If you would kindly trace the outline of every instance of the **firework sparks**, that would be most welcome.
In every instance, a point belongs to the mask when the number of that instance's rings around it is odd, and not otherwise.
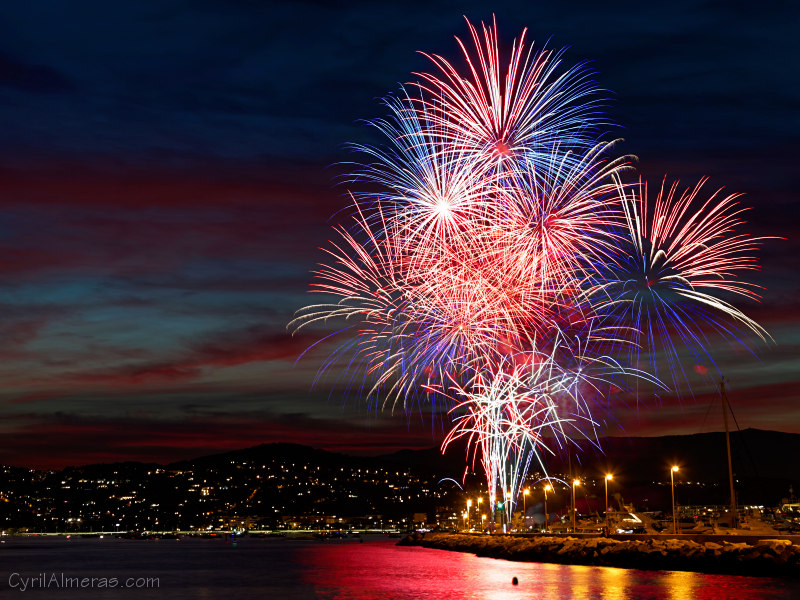
[[[321,374],[343,364],[343,378],[377,403],[411,411],[418,402],[443,402],[454,423],[442,446],[466,439],[473,463],[480,458],[491,496],[514,502],[531,463],[546,469],[546,457],[578,437],[596,438],[597,414],[614,391],[637,388],[640,380],[661,388],[656,360],[665,359],[674,383],[682,371],[678,344],[689,348],[695,363],[708,356],[708,332],[739,338],[743,329],[767,339],[766,331],[730,303],[728,297],[758,298],[755,287],[735,278],[738,273],[756,268],[754,253],[761,240],[738,233],[743,211],[733,196],[717,192],[701,200],[703,182],[678,194],[678,185],[662,186],[654,201],[648,200],[646,185],[622,185],[621,173],[628,168],[626,158],[611,158],[613,143],[595,143],[604,122],[598,113],[600,91],[583,67],[562,68],[563,53],[527,46],[524,31],[503,61],[495,24],[477,29],[468,23],[474,49],[458,40],[467,65],[464,73],[440,56],[428,55],[439,74],[418,73],[419,81],[384,101],[390,115],[373,123],[385,145],[356,147],[367,159],[348,180],[369,187],[352,195],[354,210],[348,226],[335,228],[339,240],[327,250],[329,261],[318,268],[312,289],[335,299],[301,309],[289,327],[295,330],[336,319],[345,322],[338,334],[348,337],[321,366]],[[640,369],[639,356],[645,353],[654,359],[647,369]]]
[[[649,199],[645,181],[631,187],[618,184],[625,220],[625,236],[617,247],[617,255],[603,265],[598,291],[608,295],[608,300],[598,309],[607,312],[615,327],[626,330],[632,337],[629,360],[637,364],[640,351],[652,357],[650,369],[658,376],[659,371],[658,358],[664,361],[670,379],[676,385],[687,378],[680,360],[680,345],[689,350],[694,364],[714,361],[707,349],[709,331],[746,344],[747,335],[742,328],[764,341],[769,337],[763,328],[719,294],[758,299],[757,287],[736,278],[739,272],[758,268],[754,254],[762,240],[736,232],[744,222],[742,216],[745,210],[737,202],[738,194],[722,196],[722,189],[702,197],[705,179],[679,193],[679,181],[667,186],[665,179],[654,199]]]
[[[542,150],[546,155],[552,147],[568,149],[593,145],[600,128],[604,123],[598,107],[603,100],[601,92],[583,66],[562,70],[563,52],[526,46],[526,30],[513,42],[507,63],[501,57],[496,22],[490,27],[483,24],[481,33],[467,20],[473,47],[456,38],[468,68],[463,73],[444,57],[424,53],[434,65],[438,73],[416,73],[423,80],[418,85],[422,104],[432,126],[431,135],[442,138],[445,142],[462,144],[486,169],[513,163],[517,157],[537,158]]]

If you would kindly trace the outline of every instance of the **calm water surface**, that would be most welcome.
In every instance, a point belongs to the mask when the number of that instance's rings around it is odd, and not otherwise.
[[[701,574],[684,572],[652,572],[624,569],[511,562],[459,553],[413,547],[396,547],[396,540],[378,539],[360,543],[356,540],[319,542],[244,538],[234,545],[219,539],[198,539],[143,541],[104,539],[17,539],[0,545],[0,596],[31,598],[136,598],[205,599],[228,598],[240,600],[260,599],[445,600],[514,600],[518,599],[575,600],[725,600],[800,599],[800,580]],[[81,589],[50,588],[21,591],[26,579],[60,580],[62,572],[65,577],[118,579],[119,588],[86,587]],[[151,589],[122,588],[128,582],[144,584],[145,578],[158,578],[158,587]],[[520,584],[512,586],[512,578],[517,577]]]

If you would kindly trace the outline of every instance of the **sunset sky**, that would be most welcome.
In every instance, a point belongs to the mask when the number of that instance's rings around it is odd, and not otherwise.
[[[707,174],[710,186],[747,194],[749,234],[782,238],[764,242],[760,270],[749,279],[765,287],[761,304],[738,304],[770,332],[775,343],[756,345],[758,358],[721,341],[712,353],[729,382],[729,397],[740,426],[800,433],[800,316],[798,310],[800,88],[797,9],[789,2],[573,2],[306,2],[260,2],[144,0],[136,3],[19,1],[0,9],[0,464],[41,467],[125,460],[170,461],[275,441],[291,441],[342,452],[377,453],[438,445],[441,431],[424,419],[371,410],[356,394],[344,397],[334,385],[311,385],[327,350],[323,347],[294,362],[318,338],[314,333],[291,337],[285,330],[295,310],[309,302],[310,273],[347,202],[346,189],[334,181],[354,158],[345,143],[377,141],[362,120],[384,115],[378,100],[429,66],[418,49],[456,58],[455,36],[469,35],[462,14],[477,22],[495,17],[507,45],[526,27],[535,43],[567,48],[567,63],[588,62],[613,99],[606,110],[617,126],[606,136],[625,138],[618,152],[636,154],[642,175],[659,183],[665,173],[688,184]],[[695,398],[643,400],[638,409],[620,407],[605,432],[632,436],[719,430],[719,405],[709,411],[714,389],[697,377]]]

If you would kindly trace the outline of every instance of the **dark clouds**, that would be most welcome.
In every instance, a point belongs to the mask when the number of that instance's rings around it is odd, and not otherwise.
[[[800,327],[797,320],[798,178],[794,155],[800,135],[796,7],[787,2],[719,2],[529,3],[375,2],[331,3],[173,2],[32,2],[9,4],[0,9],[0,405],[3,422],[0,462],[43,465],[57,455],[60,463],[133,458],[168,460],[268,441],[295,441],[333,448],[377,449],[438,443],[423,426],[409,435],[403,418],[367,416],[357,398],[311,385],[326,350],[321,347],[293,365],[313,336],[290,339],[284,328],[295,310],[310,300],[304,291],[345,191],[329,182],[352,158],[342,145],[371,139],[372,132],[357,121],[383,113],[377,100],[427,66],[417,49],[455,56],[454,35],[466,35],[462,14],[475,21],[495,15],[507,44],[525,26],[536,43],[570,47],[566,62],[589,61],[601,85],[610,91],[609,114],[620,125],[609,134],[626,139],[618,151],[638,155],[641,172],[658,181],[666,171],[688,184],[707,174],[711,185],[746,194],[752,233],[787,238],[765,241],[761,270],[752,279],[765,287],[763,304],[746,308],[772,332],[776,344],[759,346],[760,361],[722,346],[717,352],[749,426],[800,431],[795,405]],[[714,393],[700,383],[696,402],[620,411],[615,417],[631,435],[698,430],[698,416]]]

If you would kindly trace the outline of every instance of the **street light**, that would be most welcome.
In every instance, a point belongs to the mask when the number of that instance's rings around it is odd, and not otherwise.
[[[574,479],[572,487],[572,525],[573,533],[576,533],[576,509],[575,492],[575,488],[581,483],[579,479]]]
[[[677,525],[677,518],[675,505],[674,484],[674,473],[679,470],[679,466],[672,466],[670,470],[671,486],[672,507],[673,517],[673,532],[676,536],[678,532]]]
[[[547,499],[547,492],[553,490],[552,486],[549,483],[544,486],[544,504],[545,526],[545,532],[548,528],[548,522]]]
[[[553,491],[553,486],[548,483],[548,484],[544,486],[544,530],[547,531],[547,492]]]
[[[510,505],[511,499],[511,491],[506,489],[505,494],[504,503],[504,507],[503,511],[505,516],[505,525],[504,527],[510,530],[511,518],[513,515]],[[506,531],[504,528],[504,534]]]
[[[482,532],[485,532],[485,528],[484,521],[486,520],[487,516],[486,514],[481,514],[481,528]]]
[[[613,474],[606,474],[605,479],[605,502],[606,524],[606,532],[610,534],[609,518],[608,495],[608,482],[613,479]]]
[[[530,490],[526,488],[523,492],[523,523],[525,527],[525,529],[527,529],[527,525],[526,504],[526,497],[530,494]]]
[[[467,509],[466,513],[467,515],[467,528],[469,531],[470,526],[470,522],[469,517],[470,509],[472,505],[472,500],[468,499],[466,503]]]

